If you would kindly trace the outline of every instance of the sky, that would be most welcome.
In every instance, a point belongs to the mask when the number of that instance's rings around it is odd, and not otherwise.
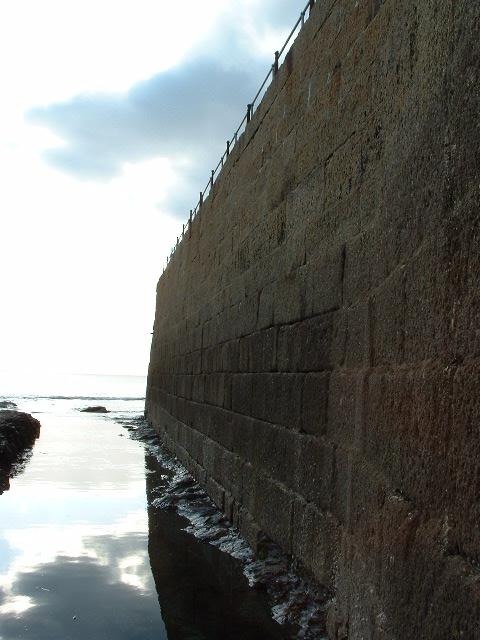
[[[161,0],[2,0],[0,7],[0,75],[2,82],[0,109],[0,297],[0,371],[86,373],[146,375],[155,307],[155,287],[172,247],[209,176],[272,61],[274,51],[280,47],[304,6],[296,0],[182,0],[182,4]]]

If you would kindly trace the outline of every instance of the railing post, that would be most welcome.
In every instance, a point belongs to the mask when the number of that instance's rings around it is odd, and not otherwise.
[[[200,192],[199,206],[201,207],[203,204],[203,192]]]
[[[226,152],[227,158],[230,152],[230,140],[228,140],[226,144]]]
[[[192,227],[192,209],[190,209],[189,222],[189,237],[191,237]]]
[[[275,53],[275,57],[273,67],[273,76],[275,76],[278,74],[279,66],[279,53],[277,50]]]
[[[210,185],[210,189],[213,189],[214,177],[215,172],[213,169],[211,172]]]
[[[315,4],[315,0],[309,0],[309,14],[313,9]]]
[[[247,123],[249,123],[251,119],[252,106],[253,105],[249,104],[247,106]]]

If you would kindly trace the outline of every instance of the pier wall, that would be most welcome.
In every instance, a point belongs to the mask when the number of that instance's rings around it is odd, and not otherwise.
[[[480,330],[480,192],[479,167],[480,3],[469,0],[324,0],[318,2],[250,123],[232,151],[212,191],[159,281],[145,414],[177,456],[207,488],[211,496],[254,546],[263,531],[333,593],[327,619],[331,638],[447,639],[477,637],[480,623]]]

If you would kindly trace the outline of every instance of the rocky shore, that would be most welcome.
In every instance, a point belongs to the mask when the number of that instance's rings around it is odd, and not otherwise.
[[[21,457],[25,450],[31,447],[40,434],[40,423],[29,414],[12,410],[2,410],[0,413],[0,493],[9,487],[8,479],[11,474],[12,467]]]

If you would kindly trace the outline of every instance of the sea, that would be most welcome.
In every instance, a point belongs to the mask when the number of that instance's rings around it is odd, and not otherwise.
[[[24,407],[27,403],[32,410],[41,412],[80,408],[92,403],[98,404],[108,402],[110,410],[114,412],[135,413],[143,413],[146,385],[146,376],[118,375],[72,374],[42,373],[35,372],[19,373],[0,372],[0,397],[8,398],[14,402],[17,398]]]
[[[252,588],[252,583],[261,581],[266,565],[256,564],[247,545],[211,503],[205,493],[162,448],[157,437],[143,419],[146,378],[141,376],[66,375],[1,373],[0,378],[0,400],[16,403],[18,410],[30,413],[41,422],[40,436],[33,447],[10,472],[9,487],[0,496],[0,640],[85,640],[280,640],[293,637],[290,625],[272,615],[272,599],[266,588]],[[86,413],[81,410],[93,405],[103,405],[109,413]],[[272,565],[278,573],[279,559]]]

